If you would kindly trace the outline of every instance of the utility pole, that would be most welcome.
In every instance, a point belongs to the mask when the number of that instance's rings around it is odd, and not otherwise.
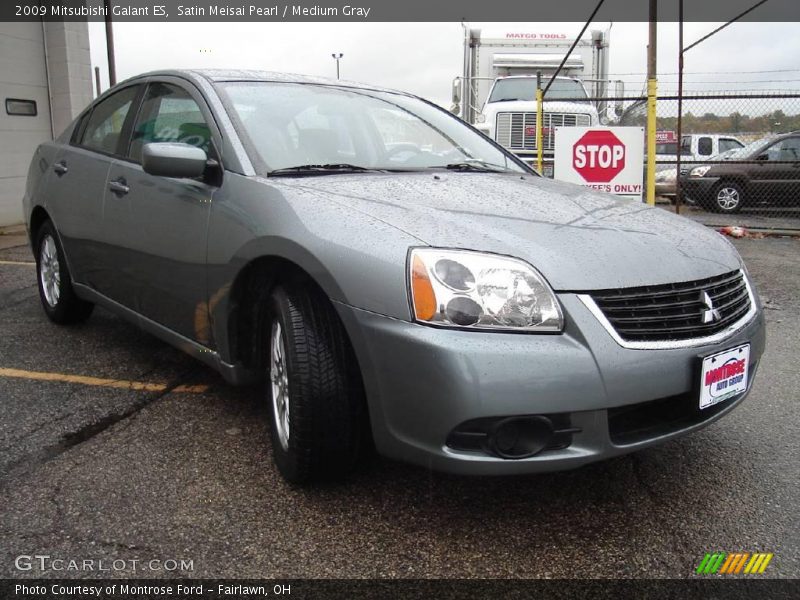
[[[109,79],[109,87],[116,85],[116,71],[115,62],[114,41],[111,17],[111,4],[110,0],[104,0],[105,14],[105,23],[106,39],[108,63]]]
[[[648,205],[655,206],[656,136],[657,68],[657,0],[649,0],[649,29],[647,69],[647,157],[646,201]]]
[[[96,91],[96,97],[99,97],[101,94],[101,92],[100,67],[96,66],[94,68],[95,81]]]
[[[684,5],[683,0],[679,0],[679,21],[678,40],[679,44],[678,63],[678,100],[677,135],[676,176],[675,205],[675,210],[676,214],[680,214],[681,203],[682,199],[681,176],[682,131],[683,93],[684,47]]]
[[[332,58],[336,61],[336,77],[338,81],[340,78],[340,61],[343,56],[343,53],[333,53],[331,54]]]

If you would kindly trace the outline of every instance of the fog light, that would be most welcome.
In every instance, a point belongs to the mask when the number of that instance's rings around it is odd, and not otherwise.
[[[551,421],[543,416],[533,416],[529,417],[511,417],[497,422],[493,427],[487,440],[489,450],[498,456],[509,459],[518,459],[531,457],[542,451],[548,444],[553,436],[553,427]]]

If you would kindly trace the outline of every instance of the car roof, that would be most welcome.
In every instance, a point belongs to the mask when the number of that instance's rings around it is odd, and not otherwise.
[[[335,86],[388,92],[409,95],[413,95],[402,91],[364,83],[298,74],[267,71],[261,70],[231,69],[171,69],[145,72],[130,79],[163,76],[175,76],[193,79],[202,79],[214,84],[226,82],[254,82],[258,81],[265,82],[296,83]]]

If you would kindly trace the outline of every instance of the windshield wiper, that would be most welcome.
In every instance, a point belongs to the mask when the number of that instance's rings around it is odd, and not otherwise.
[[[499,99],[493,100],[489,100],[489,103],[501,102],[520,101],[525,101],[525,99],[519,98],[501,98]]]
[[[301,165],[277,169],[270,171],[267,176],[276,176],[298,174],[319,174],[342,173],[369,172],[380,172],[384,170],[371,168],[345,163],[331,163],[329,164],[315,164]]]
[[[462,171],[498,172],[508,172],[512,170],[500,165],[474,159],[451,163],[441,166],[434,166],[429,168],[444,168],[449,170]]]

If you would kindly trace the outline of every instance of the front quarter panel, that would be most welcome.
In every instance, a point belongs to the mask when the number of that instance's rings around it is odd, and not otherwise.
[[[279,178],[269,179],[226,173],[224,184],[214,196],[208,230],[208,255],[209,309],[216,347],[223,360],[230,360],[232,353],[229,344],[228,317],[231,307],[231,292],[237,277],[250,262],[263,257],[276,257],[290,261],[308,273],[332,300],[365,310],[400,319],[410,319],[406,287],[405,265],[408,247],[422,244],[418,239],[366,214],[340,204],[320,192],[303,185],[303,178]],[[329,176],[331,186],[336,186],[336,176]]]

